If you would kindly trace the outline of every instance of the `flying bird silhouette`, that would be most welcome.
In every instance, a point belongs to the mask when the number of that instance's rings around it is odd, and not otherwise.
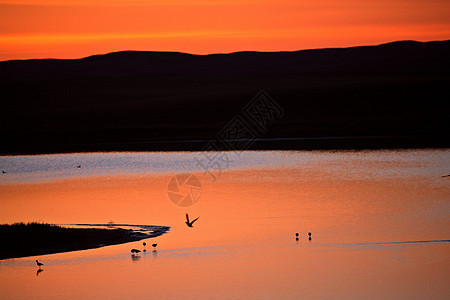
[[[198,217],[192,221],[189,221],[189,217],[187,213],[186,214],[186,220],[185,224],[186,223],[188,227],[193,227],[193,223],[199,219],[199,217]]]
[[[37,260],[36,259],[36,263],[38,267],[40,267],[44,265],[44,264],[40,262]]]

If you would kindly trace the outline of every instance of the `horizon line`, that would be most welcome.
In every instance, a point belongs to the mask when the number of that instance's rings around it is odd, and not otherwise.
[[[130,50],[132,49],[114,51],[102,53],[93,54],[81,57],[73,58],[58,58],[54,57],[38,58],[10,59],[4,60],[0,60],[0,63],[4,62],[19,61],[42,60],[80,60],[97,56],[101,56],[118,53],[129,52],[137,52],[160,53],[167,53],[182,54],[196,56],[228,55],[236,54],[241,53],[291,53],[305,51],[323,50],[340,49],[346,49],[366,47],[374,47],[391,44],[398,43],[404,43],[408,42],[413,43],[422,43],[443,42],[450,41],[450,39],[438,40],[432,40],[422,41],[416,40],[406,39],[404,40],[396,40],[388,42],[373,44],[353,45],[349,46],[335,47],[312,48],[308,48],[293,50],[266,51],[254,50],[242,50],[230,52],[221,52],[201,54],[197,53],[193,53],[178,51],[165,51],[143,50]]]

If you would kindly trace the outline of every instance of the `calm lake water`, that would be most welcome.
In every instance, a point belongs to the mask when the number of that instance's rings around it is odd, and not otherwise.
[[[450,177],[441,177],[450,173],[450,150],[402,150],[396,151],[268,151],[228,152],[222,157],[197,152],[149,153],[101,153],[0,157],[0,168],[7,172],[0,175],[0,223],[39,221],[60,224],[102,224],[109,223],[171,226],[169,233],[145,241],[149,244],[158,243],[156,252],[147,245],[147,252],[132,257],[129,249],[136,248],[143,250],[142,241],[88,250],[0,261],[0,299],[356,299],[450,299]],[[169,200],[167,191],[170,180],[179,173],[195,174],[201,184],[201,194],[196,188],[197,203],[188,207],[179,207]],[[215,170],[207,174],[197,162],[214,161]],[[193,218],[200,217],[192,229],[184,224],[186,212]],[[183,184],[178,192],[183,195],[193,191]],[[36,258],[45,264],[39,272],[35,262]],[[308,240],[307,232],[312,232],[312,239]],[[296,231],[301,235],[295,240]]]

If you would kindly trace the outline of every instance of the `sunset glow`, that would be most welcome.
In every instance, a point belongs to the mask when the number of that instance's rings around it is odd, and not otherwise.
[[[141,1],[105,0],[83,1],[65,0],[60,1],[42,0],[0,0],[0,60],[31,58],[78,58],[94,54],[125,50],[176,51],[200,54],[230,52],[248,50],[264,51],[297,50],[309,48],[336,47],[376,44],[398,40],[416,40],[423,41],[448,39],[450,35],[450,2],[439,0],[424,1],[420,0],[401,0],[397,1],[377,0],[362,1],[350,0],[337,1],[271,0],[253,0],[231,1],[215,0],[207,1],[167,0]]]

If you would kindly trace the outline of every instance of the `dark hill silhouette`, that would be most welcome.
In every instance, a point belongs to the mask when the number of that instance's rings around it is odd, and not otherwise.
[[[227,54],[196,55],[174,52],[125,51],[70,60],[49,59],[15,60],[0,62],[0,84],[2,120],[0,153],[13,153],[97,150],[138,150],[201,149],[204,143],[181,143],[173,141],[202,140],[213,139],[218,131],[234,117],[244,105],[254,97],[261,88],[265,90],[286,110],[286,116],[272,124],[264,138],[290,138],[380,136],[390,136],[383,139],[360,139],[320,140],[296,142],[256,143],[257,148],[280,148],[405,147],[448,146],[448,116],[445,104],[450,74],[450,41],[425,42],[401,41],[381,45],[333,49],[306,50],[290,52],[239,52]]]
[[[79,78],[104,76],[111,77],[154,75],[250,75],[254,74],[275,75],[305,75],[329,73],[342,74],[358,72],[367,73],[399,73],[409,70],[438,71],[443,69],[443,62],[448,67],[448,54],[450,50],[450,41],[446,41],[422,43],[413,41],[403,41],[373,46],[327,49],[306,50],[290,52],[239,52],[227,54],[195,55],[176,52],[125,51],[87,57],[80,59],[67,60],[53,59],[15,60],[0,63],[0,75],[4,78],[32,78],[36,76],[50,78]]]

